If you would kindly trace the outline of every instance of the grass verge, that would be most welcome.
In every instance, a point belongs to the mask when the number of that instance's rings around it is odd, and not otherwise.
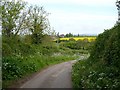
[[[65,55],[59,54],[61,55],[55,55],[51,56],[47,55],[46,56],[37,54],[35,55],[32,56],[32,55],[25,57],[18,57],[20,56],[15,57],[11,57],[3,58],[4,61],[3,66],[3,70],[2,68],[3,72],[3,80],[2,85],[3,83],[3,88],[5,88],[10,87],[13,83],[14,81],[19,80],[25,77],[25,76],[33,74],[33,73],[38,71],[42,69],[47,66],[63,62],[76,59],[77,57],[78,56]]]
[[[118,68],[111,66],[106,66],[105,62],[101,60],[102,61],[98,61],[97,63],[92,62],[94,63],[91,63],[91,60],[87,59],[88,60],[83,60],[78,62],[73,66],[72,75],[73,87],[76,88],[81,88],[86,89],[90,88],[94,89],[95,88],[101,89],[110,88],[108,89],[120,88],[120,73],[117,71],[119,71]]]

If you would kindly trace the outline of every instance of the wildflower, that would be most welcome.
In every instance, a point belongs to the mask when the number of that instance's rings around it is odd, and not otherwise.
[[[100,73],[99,76],[101,76],[105,75],[105,73]]]
[[[97,88],[100,88],[99,84],[98,86],[97,84]]]
[[[8,64],[10,63],[5,63],[5,68]]]
[[[98,80],[102,80],[104,78],[101,77],[99,78],[98,79]]]
[[[86,66],[82,66],[83,70],[85,67]]]
[[[92,73],[90,70],[90,75]]]
[[[91,74],[87,77],[89,77],[93,76],[93,74]]]

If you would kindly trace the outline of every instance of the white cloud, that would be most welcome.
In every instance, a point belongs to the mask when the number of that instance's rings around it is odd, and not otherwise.
[[[105,4],[113,3],[116,1],[112,0],[23,0],[31,3],[36,3],[36,4],[40,3],[44,3],[45,5],[45,3],[54,4],[61,4],[65,3],[68,4],[66,3],[78,4],[82,4],[86,5],[95,4],[93,5],[98,4],[102,5]]]
[[[113,11],[115,10],[115,0],[23,0],[29,2],[31,4],[45,5],[45,10],[46,10],[52,14],[48,16],[52,27],[57,31],[55,32],[66,33],[72,32],[77,34],[78,33],[95,33],[97,34],[103,32],[105,28],[106,29],[112,27],[117,19],[117,13],[112,12],[109,6],[112,7]],[[88,12],[83,10],[78,12],[77,11],[75,12],[72,11],[67,9],[65,11],[66,7],[62,8],[63,3],[65,5],[74,5],[72,6],[79,5],[77,6],[81,5],[83,9],[84,8],[87,7],[89,11],[89,6],[95,6],[95,7],[99,6],[99,8],[105,6],[109,11],[105,12],[103,8],[103,13],[96,14],[98,13],[95,12],[99,12],[99,11],[90,9],[93,13],[88,13]],[[61,7],[52,7],[52,5],[58,6],[56,5],[61,5]],[[113,14],[109,15],[108,12]],[[71,7],[74,8],[76,7]],[[117,8],[116,11],[117,12]],[[51,6],[48,6],[49,5]]]
[[[109,15],[96,15],[84,13],[71,13],[59,12],[54,13],[56,14],[51,15],[49,19],[50,19],[51,25],[55,27],[53,28],[58,32],[63,33],[68,32],[66,33],[71,32],[72,32],[76,34],[79,33],[98,33],[96,34],[103,32],[105,28],[106,29],[111,28],[114,24],[117,18],[117,15],[116,17],[111,15],[107,16]],[[63,13],[65,14],[62,14]]]
[[[102,22],[107,21],[113,21],[117,19],[117,14],[116,16],[112,15],[107,15],[97,14],[83,13],[79,12],[75,13],[70,12],[58,11],[54,11],[54,13],[53,13],[49,16],[51,20],[52,21],[56,20],[55,21],[57,20],[57,22],[63,21],[63,23],[70,23],[74,22],[75,21],[79,21],[80,23],[80,21],[84,23],[85,22],[87,21],[87,23],[91,23],[89,22],[93,21],[91,22],[102,21],[100,22],[104,21]],[[70,22],[71,20],[72,22]]]

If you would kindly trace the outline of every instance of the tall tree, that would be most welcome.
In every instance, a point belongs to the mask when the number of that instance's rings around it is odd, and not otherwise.
[[[71,33],[69,33],[64,36],[66,37],[73,37],[73,34]]]
[[[14,0],[10,1],[6,0],[3,0],[1,6],[0,6],[2,9],[2,35],[10,37],[12,35],[17,35],[22,28],[25,18],[27,14],[23,13],[22,12],[25,7],[26,3],[21,1],[21,0],[16,1]]]
[[[49,22],[47,17],[48,15],[48,14],[44,9],[43,7],[34,6],[30,6],[28,12],[27,21],[26,19],[26,24],[28,28],[32,35],[33,42],[34,44],[38,44],[42,42],[42,39],[44,35],[45,31],[49,30],[50,28]]]

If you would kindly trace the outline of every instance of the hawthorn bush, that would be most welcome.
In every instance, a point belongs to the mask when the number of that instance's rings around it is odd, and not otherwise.
[[[116,88],[120,88],[120,30],[120,25],[117,25],[115,26],[109,30],[105,30],[103,33],[98,36],[94,45],[90,53],[90,56],[87,60],[83,60],[76,63],[73,67],[72,75],[73,85],[74,88],[98,88],[100,89],[107,88],[111,89]]]

